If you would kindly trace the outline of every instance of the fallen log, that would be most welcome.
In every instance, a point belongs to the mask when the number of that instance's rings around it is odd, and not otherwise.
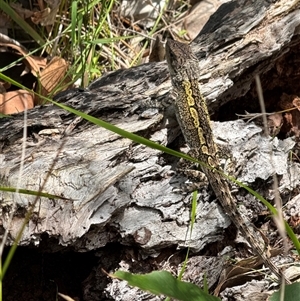
[[[55,251],[67,246],[78,253],[101,249],[111,243],[133,247],[143,254],[155,255],[171,248],[182,249],[188,246],[196,253],[213,243],[222,239],[230,221],[212,195],[210,188],[206,187],[198,193],[197,220],[189,240],[191,194],[178,193],[178,189],[187,179],[176,171],[178,159],[162,152],[137,143],[81,119],[55,105],[45,105],[29,110],[26,122],[27,126],[26,150],[20,188],[38,191],[42,185],[45,192],[63,197],[59,199],[40,198],[18,245],[22,246],[32,245],[39,246],[44,240],[49,241],[48,251]],[[229,146],[236,162],[237,178],[270,199],[274,198],[269,181],[275,172],[280,177],[279,192],[291,192],[299,183],[298,175],[299,164],[288,165],[288,155],[294,144],[292,138],[280,139],[275,137],[270,145],[270,137],[263,135],[263,129],[252,122],[248,123],[237,119],[236,114],[260,111],[253,76],[260,75],[268,111],[274,112],[282,94],[298,95],[296,61],[299,54],[300,1],[257,1],[243,0],[223,4],[210,19],[192,44],[193,49],[199,60],[201,71],[199,77],[203,93],[215,120],[228,122],[214,122],[214,133],[219,144]],[[108,73],[94,82],[85,90],[69,90],[56,96],[55,101],[113,124],[120,128],[177,150],[184,149],[184,143],[170,103],[171,84],[165,61]],[[9,118],[0,119],[0,164],[1,186],[17,187],[22,154],[23,113]],[[26,214],[35,200],[34,196],[0,191],[2,232],[7,229],[9,234],[5,245],[11,245],[15,239]],[[236,195],[238,200],[249,204],[260,213],[260,208],[252,195],[246,195],[241,188]],[[13,202],[17,202],[12,224],[8,216],[13,208]],[[270,148],[273,152],[273,160],[270,162]],[[87,297],[83,300],[95,300]]]

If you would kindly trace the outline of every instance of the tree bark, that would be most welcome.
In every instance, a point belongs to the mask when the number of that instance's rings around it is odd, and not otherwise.
[[[24,120],[24,113],[0,119],[0,164],[1,186],[16,187],[20,176],[20,188],[38,191],[43,184],[43,192],[60,196],[66,199],[39,198],[19,245],[40,244],[45,233],[50,238],[56,238],[58,245],[71,247],[80,252],[98,249],[112,242],[127,246],[135,246],[145,254],[153,254],[171,247],[184,248],[188,246],[196,253],[212,242],[221,240],[230,221],[215,199],[211,200],[211,189],[207,187],[198,193],[197,219],[190,240],[185,239],[189,236],[191,194],[178,193],[178,189],[188,179],[175,171],[178,159],[123,138],[114,133],[77,118],[72,114],[53,105],[45,105],[29,110],[26,122],[27,132],[23,172],[19,174],[21,161]],[[260,75],[263,89],[270,98],[266,99],[268,109],[273,109],[280,96],[278,91],[299,95],[296,83],[296,66],[291,67],[299,52],[300,37],[299,33],[300,15],[299,1],[262,1],[241,0],[225,3],[211,17],[192,45],[201,66],[200,83],[211,113],[217,118],[227,120],[244,110],[258,110],[254,85],[254,75]],[[171,84],[166,61],[108,73],[94,82],[85,90],[74,89],[58,94],[56,101],[111,123],[125,130],[178,150],[184,145],[170,102]],[[297,175],[299,164],[288,165],[288,154],[295,144],[291,138],[280,140],[276,137],[270,145],[270,138],[263,135],[263,130],[252,122],[234,121],[213,123],[217,143],[229,146],[236,162],[237,178],[269,198],[274,197],[269,192],[270,184],[260,187],[254,185],[260,179],[267,181],[275,173],[280,176],[280,191],[291,190],[300,183]],[[0,191],[2,233],[9,228],[9,234],[6,244],[11,245],[15,239],[26,214],[35,198],[27,195]],[[253,202],[254,198],[241,190],[236,194],[239,201]],[[9,214],[13,207],[13,201],[17,205],[12,224],[9,223]],[[274,153],[270,162],[270,147]],[[58,249],[57,245],[48,248]]]

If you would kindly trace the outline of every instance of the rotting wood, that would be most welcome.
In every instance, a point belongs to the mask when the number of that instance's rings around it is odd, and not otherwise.
[[[96,249],[116,240],[123,244],[136,244],[149,253],[165,247],[177,245],[180,249],[188,244],[185,240],[190,218],[190,195],[182,195],[172,191],[185,180],[181,175],[173,174],[177,161],[159,152],[134,143],[115,134],[81,121],[73,130],[69,136],[57,164],[51,173],[44,190],[53,194],[61,195],[74,201],[42,199],[35,211],[36,219],[31,221],[23,236],[21,244],[38,243],[42,233],[58,238],[60,244],[82,251]],[[256,1],[244,0],[227,3],[219,8],[193,43],[193,49],[200,61],[201,74],[200,81],[211,112],[215,112],[222,104],[239,99],[252,91],[253,75],[260,73],[265,90],[272,86],[266,75],[273,74],[272,80],[282,84],[281,89],[287,86],[288,78],[276,68],[278,63],[288,59],[299,49],[300,37],[299,32],[300,16],[299,1]],[[58,101],[112,123],[126,130],[136,133],[167,146],[180,134],[171,108],[161,109],[150,107],[154,101],[167,107],[171,84],[165,62],[148,64],[107,74],[91,84],[88,90],[73,90],[64,92],[57,97]],[[22,178],[22,188],[38,190],[63,138],[61,134],[74,119],[73,115],[54,106],[35,107],[28,114],[28,128],[27,149]],[[241,120],[223,124],[214,123],[215,136],[220,138],[220,142],[230,146],[241,168],[239,179],[251,185],[258,177],[266,181],[273,172],[273,167],[268,160],[268,148],[263,148],[269,140],[261,135],[259,128],[252,124],[246,125]],[[20,114],[11,119],[0,119],[0,164],[1,186],[16,186],[21,154],[21,141],[24,115]],[[216,202],[208,203],[209,194],[204,191],[200,195],[197,220],[190,245],[194,251],[200,250],[209,243],[221,239],[223,233],[219,230],[226,228],[230,222]],[[287,155],[294,143],[290,140],[279,141],[275,137],[274,144],[276,174],[282,175],[280,189],[290,189],[289,174],[296,174],[299,169],[297,163],[288,168]],[[19,211],[10,230],[10,237],[7,243],[11,244],[18,230],[24,211],[33,199],[26,196],[0,192],[2,228],[7,228],[7,220],[13,197],[17,202]],[[39,135],[42,129],[55,129],[61,132],[51,136]],[[111,227],[120,235],[106,231]],[[209,218],[209,228],[204,226]],[[294,185],[300,185],[295,177]]]

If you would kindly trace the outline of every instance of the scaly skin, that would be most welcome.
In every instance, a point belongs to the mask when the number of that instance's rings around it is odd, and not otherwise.
[[[204,163],[201,167],[203,171],[206,175],[213,190],[224,210],[231,220],[263,261],[279,279],[283,276],[275,265],[270,260],[267,256],[265,251],[266,247],[262,247],[256,237],[261,237],[253,227],[249,225],[249,221],[245,222],[238,210],[228,184],[222,175],[216,171],[219,167],[218,149],[214,139],[210,123],[210,117],[208,111],[206,102],[200,91],[198,80],[200,72],[199,64],[198,60],[191,50],[189,46],[173,40],[168,40],[166,44],[166,57],[174,91],[177,94],[174,102],[177,118],[186,142],[190,148],[193,157]]]

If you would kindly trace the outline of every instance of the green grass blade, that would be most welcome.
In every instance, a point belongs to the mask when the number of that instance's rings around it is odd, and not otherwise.
[[[198,191],[194,191],[192,197],[191,217],[190,222],[190,240],[192,236],[192,234],[193,228],[196,221],[196,215],[197,203],[197,199]],[[180,271],[178,276],[178,280],[181,280],[183,276],[184,272],[186,268],[187,263],[189,256],[190,247],[188,247],[184,262],[183,261],[183,265]]]
[[[187,155],[180,152],[178,152],[147,139],[132,133],[124,130],[118,127],[99,119],[69,107],[60,103],[58,103],[52,100],[48,100],[58,106],[85,119],[93,123],[117,134],[125,138],[127,138],[137,143],[142,144],[149,147],[169,154],[177,157],[186,159],[196,163],[198,162],[197,160]]]
[[[272,301],[281,301],[281,297],[282,289],[284,289],[284,296],[283,300],[286,301],[294,301],[299,300],[300,292],[300,283],[294,283],[290,285],[285,285],[285,287],[274,293],[272,295],[269,300]]]
[[[2,0],[0,0],[0,4],[1,10],[2,10],[14,20],[20,27],[24,29],[24,31],[28,33],[40,46],[43,46],[45,43],[45,41],[32,27],[15,12],[7,3]]]
[[[167,296],[173,298],[177,300],[188,301],[219,301],[220,299],[216,297],[210,295],[206,293],[197,286],[191,283],[187,282],[179,281],[168,272],[164,271],[155,271],[148,274],[143,275],[137,274],[132,274],[128,272],[118,271],[110,276],[127,281],[129,285],[137,287],[145,291],[148,291],[153,294],[158,295],[162,295]]]
[[[72,1],[71,8],[71,38],[73,45],[76,45],[77,41],[76,34],[77,22],[76,24],[77,18],[77,9],[78,11],[77,1],[75,0],[76,1]]]
[[[241,187],[245,189],[249,192],[264,204],[273,215],[278,215],[278,213],[275,207],[273,206],[265,199],[258,193],[252,189],[241,182],[232,177],[222,174],[223,176],[227,178],[231,181],[234,182]],[[292,241],[296,249],[298,254],[300,255],[300,243],[297,237],[291,228],[285,220],[284,222],[285,228],[288,235]]]
[[[43,192],[33,191],[34,190],[21,189],[17,189],[12,187],[8,187],[0,186],[0,191],[12,192],[16,193],[17,192],[21,194],[37,196],[42,197],[53,199],[59,199],[68,200],[68,199],[61,196],[59,196]]]
[[[190,233],[190,237],[191,239],[192,232],[196,219],[197,200],[198,191],[194,191],[193,193],[192,200],[191,219]]]

